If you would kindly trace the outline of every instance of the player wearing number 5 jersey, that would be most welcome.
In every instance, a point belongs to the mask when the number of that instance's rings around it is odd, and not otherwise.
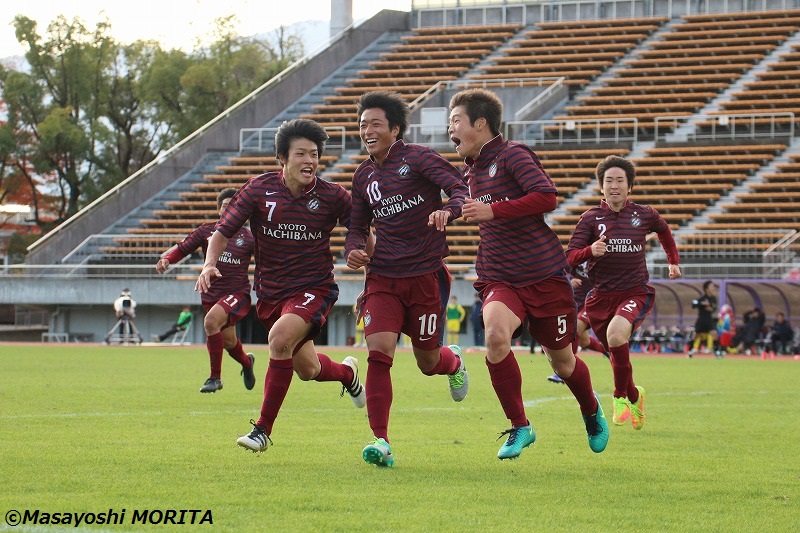
[[[393,466],[394,460],[389,444],[388,422],[393,393],[390,373],[400,332],[410,336],[417,365],[424,375],[447,375],[452,399],[462,401],[468,391],[468,379],[460,348],[455,345],[441,347],[445,327],[444,316],[450,289],[450,276],[442,260],[449,254],[445,234],[445,225],[459,216],[467,191],[455,167],[433,150],[420,145],[404,143],[403,138],[411,112],[402,95],[380,91],[363,94],[358,105],[360,135],[370,157],[355,170],[353,181],[353,214],[345,245],[345,256],[348,267],[355,269],[367,267],[362,310],[368,353],[366,398],[369,421],[374,437],[361,453],[365,462],[382,467]],[[364,249],[374,222],[376,244],[372,257]],[[443,206],[442,189],[450,200]]]
[[[640,430],[645,422],[644,405],[645,390],[634,384],[628,341],[633,331],[640,326],[653,305],[655,290],[648,285],[649,277],[645,260],[647,234],[655,231],[668,259],[670,280],[680,278],[679,255],[669,226],[655,208],[631,202],[628,198],[633,188],[635,179],[635,167],[628,159],[611,155],[600,162],[596,169],[596,179],[604,197],[600,205],[592,208],[583,213],[568,244],[567,257],[572,267],[588,260],[588,274],[595,287],[587,295],[585,307],[591,327],[601,341],[610,351],[614,379],[613,422],[621,426],[630,418],[634,429]]]
[[[268,332],[269,360],[260,415],[251,432],[237,440],[238,445],[254,451],[266,451],[276,418],[288,391],[294,372],[303,380],[340,382],[357,407],[364,407],[363,389],[359,380],[356,358],[348,357],[341,363],[334,362],[325,354],[316,352],[313,340],[319,332],[338,297],[339,291],[334,279],[330,235],[337,224],[349,226],[351,206],[350,195],[340,185],[319,179],[316,174],[327,136],[322,126],[312,120],[296,119],[283,123],[279,128],[275,140],[277,158],[283,168],[278,172],[270,172],[250,179],[238,192],[216,226],[217,231],[209,242],[209,252],[223,249],[229,239],[249,220],[255,239],[255,285],[258,317]],[[195,289],[204,292],[225,279],[207,259]]]
[[[248,271],[254,248],[254,239],[249,229],[242,227],[228,243],[224,250],[212,257],[217,257],[216,265],[222,275],[219,283],[210,291],[201,295],[201,302],[206,314],[204,321],[207,348],[210,361],[210,375],[199,391],[205,393],[212,393],[222,389],[221,371],[224,348],[234,360],[241,364],[245,387],[250,390],[254,387],[255,379],[253,368],[254,355],[244,353],[241,341],[237,338],[235,324],[247,315],[251,306],[251,287],[248,275]],[[165,272],[170,265],[189,255],[200,247],[208,259],[208,243],[214,231],[215,223],[205,223],[192,232],[182,241],[165,252],[156,264],[156,270],[160,273]],[[217,197],[217,205],[220,216],[224,213],[236,191],[233,187],[221,191]]]
[[[520,335],[524,326],[542,346],[553,369],[562,378],[578,401],[592,451],[599,453],[606,448],[609,432],[599,401],[594,393],[588,366],[573,353],[576,337],[576,310],[571,287],[566,275],[567,265],[563,249],[557,236],[544,220],[544,214],[556,209],[558,190],[529,146],[503,139],[500,130],[504,104],[493,92],[482,89],[469,89],[455,94],[451,99],[449,132],[458,152],[465,159],[464,178],[471,193],[461,212],[465,222],[479,224],[480,237],[476,266],[478,279],[474,286],[481,295],[487,354],[486,361],[493,388],[512,427],[500,435],[509,435],[497,454],[499,459],[516,459],[537,437],[523,405],[521,370],[511,347],[511,339]]]

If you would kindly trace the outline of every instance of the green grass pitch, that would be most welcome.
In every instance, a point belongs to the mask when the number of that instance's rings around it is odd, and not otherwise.
[[[205,347],[148,347],[62,346],[30,344],[0,346],[3,377],[0,387],[0,513],[37,509],[49,513],[126,511],[125,524],[81,526],[78,530],[152,530],[154,525],[130,524],[134,510],[211,510],[214,529],[226,531],[594,531],[798,531],[800,518],[800,363],[789,358],[762,361],[756,358],[690,359],[674,356],[633,356],[634,378],[648,390],[644,430],[611,426],[611,440],[604,454],[590,452],[577,404],[566,387],[545,381],[551,370],[544,357],[519,348],[527,411],[538,440],[515,461],[498,461],[496,435],[509,427],[490,384],[482,352],[465,354],[471,381],[468,398],[458,405],[450,399],[445,376],[425,377],[417,370],[410,352],[399,349],[393,369],[394,399],[389,432],[397,464],[391,469],[378,469],[362,462],[361,451],[371,435],[364,410],[355,409],[347,396],[340,398],[338,384],[301,381],[295,377],[272,434],[274,445],[261,455],[237,447],[235,438],[250,431],[249,420],[258,418],[267,355],[265,346],[254,347],[258,383],[253,391],[244,390],[237,365],[227,356],[223,363],[224,390],[207,396],[198,392],[209,371]],[[610,423],[612,377],[609,364],[602,356],[587,354],[586,359]],[[366,349],[320,348],[337,361],[352,353],[360,359],[362,379],[366,372]],[[69,526],[10,527],[0,522],[0,530],[76,530]],[[161,531],[187,527],[166,525]]]

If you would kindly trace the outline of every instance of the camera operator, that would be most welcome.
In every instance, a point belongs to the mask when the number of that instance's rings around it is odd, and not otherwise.
[[[125,317],[130,318],[135,318],[135,313],[136,303],[133,299],[130,293],[130,289],[126,288],[122,290],[122,291],[119,297],[114,301],[113,305],[117,318],[121,318]]]

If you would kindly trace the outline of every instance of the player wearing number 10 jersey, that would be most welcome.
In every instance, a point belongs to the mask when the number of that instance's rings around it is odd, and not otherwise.
[[[348,357],[341,363],[334,362],[325,354],[317,353],[313,342],[340,292],[334,280],[330,236],[337,223],[347,227],[350,223],[351,205],[350,195],[340,185],[320,179],[316,175],[327,135],[323,127],[311,120],[295,119],[281,124],[275,138],[276,154],[283,170],[253,177],[241,188],[218,223],[216,232],[209,243],[210,252],[221,249],[249,219],[255,239],[255,285],[258,317],[267,330],[270,356],[260,414],[251,432],[237,440],[238,445],[254,451],[267,450],[274,423],[289,388],[294,372],[303,380],[340,382],[357,407],[364,407],[363,389],[359,381],[356,358]],[[218,282],[220,275],[213,263],[207,261],[195,288],[203,293]]]
[[[204,321],[207,348],[210,361],[210,375],[199,391],[205,393],[212,393],[222,389],[221,368],[224,348],[232,358],[241,364],[245,386],[249,391],[254,387],[255,381],[253,370],[254,354],[246,354],[236,334],[235,324],[247,315],[251,306],[251,287],[248,275],[250,261],[254,248],[254,239],[249,229],[243,226],[228,243],[224,250],[217,255],[216,265],[222,275],[220,282],[210,291],[201,295],[201,301],[206,314]],[[208,242],[214,230],[215,223],[205,223],[192,232],[182,241],[165,252],[156,264],[156,270],[160,273],[165,272],[170,265],[189,255],[200,247],[208,257]],[[236,191],[233,187],[221,191],[217,197],[217,205],[220,216],[225,212]]]
[[[361,452],[365,462],[381,467],[391,467],[395,462],[389,445],[388,423],[393,394],[390,374],[399,334],[404,333],[410,337],[417,365],[424,375],[447,375],[452,399],[462,401],[468,391],[468,378],[459,347],[455,345],[441,347],[445,325],[444,316],[450,289],[450,276],[442,260],[449,254],[445,233],[447,223],[459,217],[467,190],[454,166],[431,148],[402,141],[411,113],[401,94],[379,91],[364,94],[358,105],[360,135],[370,157],[359,166],[353,175],[353,218],[346,238],[345,257],[348,267],[355,269],[366,267],[367,271],[362,309],[367,346],[369,352],[366,391],[369,422],[374,438]],[[375,250],[371,257],[364,249],[371,222],[375,225],[376,239]],[[443,206],[442,189],[450,199]]]

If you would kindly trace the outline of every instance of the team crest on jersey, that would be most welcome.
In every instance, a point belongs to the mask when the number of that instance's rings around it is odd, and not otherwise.
[[[368,327],[371,322],[371,316],[369,313],[369,311],[367,311],[364,315],[364,322],[365,328],[367,325]]]
[[[489,176],[493,178],[496,174],[497,172],[497,163],[492,163],[490,167],[488,172]]]
[[[405,176],[410,172],[410,168],[408,164],[403,164],[399,169],[397,174],[401,176]]]
[[[635,213],[630,222],[633,227],[637,227],[641,225],[641,220]]]
[[[313,198],[310,198],[307,204],[308,209],[312,211],[317,211],[320,207],[320,203],[319,198],[315,197],[311,197]]]
[[[240,247],[244,245],[245,241],[244,237],[240,235],[241,236],[238,236],[235,243],[237,247]]]

